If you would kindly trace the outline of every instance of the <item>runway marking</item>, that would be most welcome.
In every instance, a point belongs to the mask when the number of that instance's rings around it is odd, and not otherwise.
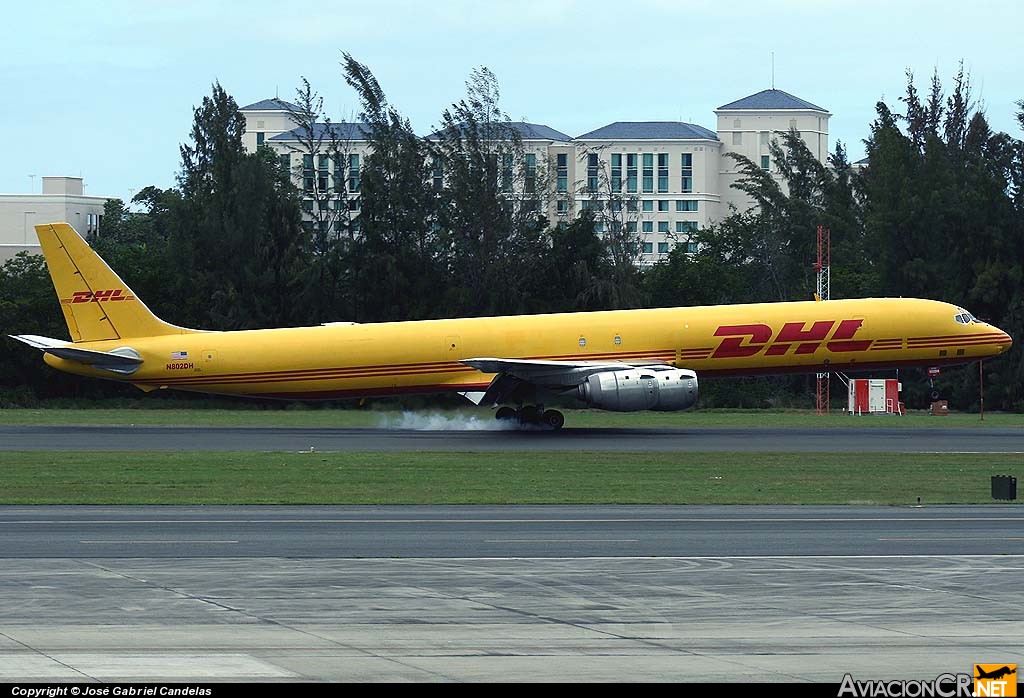
[[[918,452],[910,452],[919,454],[930,455],[952,454],[956,455],[991,455],[995,454],[1010,455],[1019,455],[1024,454],[1024,451],[922,451]]]
[[[410,561],[429,562],[445,564],[449,562],[524,561],[548,562],[553,561],[569,562],[582,560],[598,562],[609,561],[646,561],[650,562],[681,561],[748,561],[752,562],[777,560],[801,562],[809,560],[884,560],[931,559],[946,562],[966,559],[992,561],[1024,561],[1024,554],[996,554],[909,554],[903,555],[891,554],[823,555],[774,555],[716,556],[639,555],[627,556],[517,556],[419,557],[409,556],[397,560],[391,557],[331,558],[319,559],[349,562],[393,562]],[[986,575],[990,572],[1009,572],[1016,573],[1024,571],[1024,567],[986,569]],[[840,571],[844,569],[863,570],[867,568],[829,568],[822,569]],[[805,571],[795,568],[785,568],[779,571]],[[293,559],[279,556],[261,559]],[[699,569],[687,569],[680,572],[695,572]],[[580,574],[590,573],[581,569]]]
[[[640,541],[637,539],[495,539],[493,540],[485,540],[484,543],[580,543],[635,543]]]
[[[913,541],[917,542],[940,541],[986,541],[990,542],[1019,541],[1024,541],[1024,537],[995,537],[989,536],[987,537],[900,537],[878,538],[877,541]]]
[[[129,545],[170,544],[238,544],[239,540],[80,540],[79,544],[88,544],[103,545],[107,544],[118,545],[124,544]]]

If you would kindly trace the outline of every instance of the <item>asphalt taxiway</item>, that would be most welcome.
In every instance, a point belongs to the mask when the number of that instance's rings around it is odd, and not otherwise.
[[[440,451],[637,451],[908,452],[1024,453],[1024,429],[1000,428],[812,428],[566,428],[558,432],[496,430],[491,422],[470,422],[467,429],[331,428],[178,427],[34,426],[0,426],[0,450],[122,451],[159,450],[222,451],[293,451],[314,449],[327,452]]]
[[[368,557],[439,558],[665,556],[848,555],[1024,555],[1024,508],[1013,506],[958,507],[692,506],[571,505],[507,506],[451,506],[76,506],[0,507],[0,550],[5,558],[169,557],[174,558],[258,557],[323,558]]]
[[[943,672],[968,672],[976,661],[1016,663],[1024,652],[1024,622],[1017,611],[1024,588],[1024,547],[1019,506],[898,508],[824,507],[551,507],[3,507],[0,518],[0,681],[322,680],[717,681],[839,681],[847,671],[859,679],[932,678]]]

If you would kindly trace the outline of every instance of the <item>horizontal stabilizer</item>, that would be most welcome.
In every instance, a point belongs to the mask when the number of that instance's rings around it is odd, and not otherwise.
[[[109,352],[82,349],[67,341],[34,335],[10,335],[10,337],[42,351],[63,359],[89,365],[95,368],[121,374],[133,374],[143,362],[137,351],[129,347],[118,348]]]

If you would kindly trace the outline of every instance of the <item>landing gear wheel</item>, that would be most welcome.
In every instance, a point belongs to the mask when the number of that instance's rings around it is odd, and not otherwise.
[[[541,423],[541,410],[534,406],[524,406],[518,411],[518,415],[520,423],[526,425],[536,425]]]
[[[564,415],[560,412],[556,410],[546,410],[541,417],[541,422],[555,430],[558,430],[562,428],[565,422]]]
[[[511,421],[517,419],[517,413],[514,408],[507,406],[503,406],[498,408],[495,415],[496,420],[503,421]]]

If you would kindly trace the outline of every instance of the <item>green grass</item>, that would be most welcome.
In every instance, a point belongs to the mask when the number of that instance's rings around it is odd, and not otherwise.
[[[614,413],[595,410],[565,410],[566,426],[595,428],[628,427],[666,427],[689,428],[722,427],[774,427],[807,428],[827,427],[894,428],[985,427],[1024,428],[1024,414],[988,413],[982,422],[977,414],[956,413],[945,416],[932,416],[917,411],[904,417],[874,416],[853,417],[837,412],[819,417],[811,411],[725,410],[700,410],[676,413],[639,412],[635,413]],[[400,423],[401,412],[352,409],[270,410],[184,409],[2,409],[0,413],[0,425],[106,425],[264,427],[373,427]],[[492,410],[466,408],[461,410],[422,409],[410,412],[418,415],[467,416],[485,420],[493,419]]]
[[[1024,463],[1019,455],[850,453],[608,453],[604,452],[460,453],[250,453],[156,452],[122,453],[0,452],[0,504],[225,504],[229,503],[350,504],[480,504],[575,503],[740,504],[904,504],[908,503],[990,503],[990,475],[1001,474],[1024,475]]]

